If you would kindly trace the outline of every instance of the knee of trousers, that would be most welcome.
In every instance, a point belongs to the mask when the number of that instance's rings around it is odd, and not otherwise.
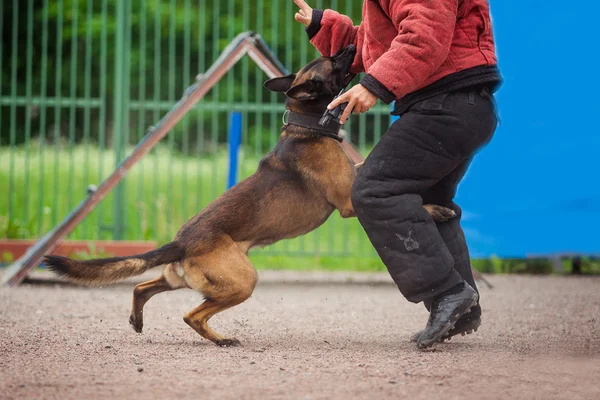
[[[363,173],[359,170],[354,182],[351,193],[351,199],[353,207],[358,217],[368,217],[374,212],[378,212],[384,203],[389,202],[390,194],[393,194],[394,207],[398,210],[410,208],[410,202],[404,197],[402,192],[399,188],[398,183],[384,180],[377,179],[369,174]]]

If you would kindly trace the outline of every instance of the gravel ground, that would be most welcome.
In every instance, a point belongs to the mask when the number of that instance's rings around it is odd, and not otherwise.
[[[222,399],[375,399],[383,398],[446,399],[600,399],[600,279],[587,277],[553,277],[487,276],[494,289],[480,286],[484,319],[481,329],[473,335],[456,338],[429,351],[420,351],[409,340],[410,334],[425,324],[427,316],[424,306],[406,302],[394,286],[382,281],[376,284],[306,283],[300,277],[291,283],[261,282],[250,300],[213,318],[210,325],[222,334],[237,337],[244,346],[235,348],[219,348],[199,336],[182,321],[183,314],[201,302],[200,296],[188,290],[159,294],[146,305],[144,334],[136,334],[128,325],[132,287],[130,283],[106,288],[90,289],[52,284],[25,284],[15,289],[0,289],[0,399],[109,399],[217,398]]]

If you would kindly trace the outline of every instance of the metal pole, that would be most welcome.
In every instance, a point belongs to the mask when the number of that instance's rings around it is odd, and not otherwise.
[[[113,127],[112,136],[116,165],[123,159],[123,144],[125,103],[124,98],[124,83],[125,79],[124,75],[125,59],[124,45],[125,33],[125,11],[127,2],[120,1],[116,3],[115,59],[114,70],[114,88]],[[121,231],[122,225],[123,191],[122,185],[117,185],[114,192],[113,207],[114,218],[113,233],[113,238],[119,241],[122,237]]]
[[[227,189],[228,189],[235,185],[237,181],[238,157],[241,140],[242,130],[242,116],[241,112],[232,112],[230,115],[230,125],[228,138],[229,152],[229,170],[227,184]]]

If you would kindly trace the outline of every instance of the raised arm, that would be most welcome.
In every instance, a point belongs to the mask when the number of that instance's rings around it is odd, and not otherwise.
[[[362,26],[354,26],[352,20],[348,17],[330,9],[323,10],[317,9],[313,9],[303,0],[294,0],[295,4],[301,9],[295,15],[295,20],[306,25],[306,31],[310,41],[323,56],[330,56],[334,54],[342,48],[350,44],[354,44],[357,49],[360,49],[362,44]],[[350,70],[353,73],[359,73],[364,71],[361,57],[357,56]]]

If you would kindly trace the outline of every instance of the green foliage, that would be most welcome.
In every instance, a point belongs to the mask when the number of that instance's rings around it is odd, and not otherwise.
[[[554,272],[553,266],[551,261],[547,259],[528,259],[524,260],[521,260],[521,262],[515,264],[512,269],[512,272],[522,274],[548,275]]]

